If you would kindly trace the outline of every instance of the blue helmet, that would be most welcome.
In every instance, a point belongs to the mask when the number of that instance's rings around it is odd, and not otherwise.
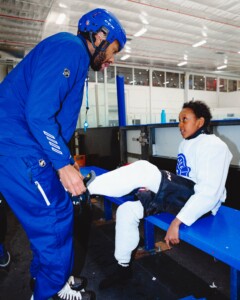
[[[124,29],[118,19],[111,13],[105,9],[99,8],[97,8],[87,13],[80,18],[78,25],[78,30],[81,32],[89,32],[96,33],[100,30],[102,30],[106,35],[106,39],[109,43],[110,45],[116,39],[119,43],[119,51],[123,48],[126,42],[126,34]]]

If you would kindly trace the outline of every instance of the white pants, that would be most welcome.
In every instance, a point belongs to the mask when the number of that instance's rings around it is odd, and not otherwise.
[[[140,160],[131,164],[99,176],[87,187],[91,195],[92,194],[103,195],[115,197],[120,197],[125,195],[138,188],[143,187],[157,194],[161,180],[161,173],[157,167],[147,161]],[[120,264],[129,263],[131,258],[131,253],[137,246],[139,242],[139,231],[138,227],[140,221],[143,217],[144,212],[143,207],[140,201],[127,201],[118,207],[116,217],[115,255],[115,257]]]

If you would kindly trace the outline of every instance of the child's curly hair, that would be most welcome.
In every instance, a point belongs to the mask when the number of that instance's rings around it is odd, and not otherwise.
[[[212,119],[212,113],[211,115],[210,108],[203,102],[198,100],[194,101],[193,100],[185,103],[184,103],[182,108],[188,108],[192,110],[196,116],[198,118],[199,118],[203,117],[205,121],[204,126],[204,127],[208,127],[210,123],[211,117]]]

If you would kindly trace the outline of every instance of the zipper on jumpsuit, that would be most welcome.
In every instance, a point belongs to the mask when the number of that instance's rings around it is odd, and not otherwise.
[[[50,204],[50,203],[42,187],[38,181],[36,181],[34,182],[38,189],[42,195],[48,207]]]

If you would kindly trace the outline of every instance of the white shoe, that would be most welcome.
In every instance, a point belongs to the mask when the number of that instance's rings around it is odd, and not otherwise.
[[[61,300],[59,299],[66,300],[95,300],[95,296],[94,292],[90,291],[86,291],[83,289],[80,291],[73,290],[70,285],[68,281],[63,288],[52,298],[55,300]]]

